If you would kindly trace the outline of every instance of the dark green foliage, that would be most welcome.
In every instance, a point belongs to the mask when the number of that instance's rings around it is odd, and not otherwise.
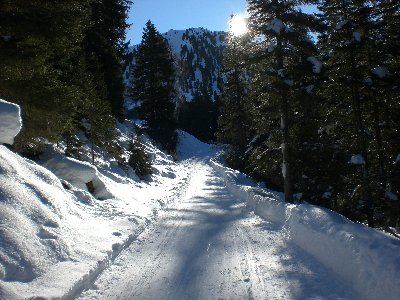
[[[308,35],[308,30],[313,29],[317,24],[311,17],[301,12],[298,7],[299,1],[281,1],[249,0],[248,10],[250,15],[250,23],[253,33],[259,37],[258,41],[259,53],[254,58],[259,65],[253,75],[257,83],[254,87],[258,104],[257,111],[269,111],[270,121],[264,121],[261,114],[257,120],[256,134],[263,136],[268,136],[268,140],[258,145],[264,146],[251,154],[250,160],[257,164],[262,163],[263,158],[271,158],[270,151],[276,153],[276,149],[280,148],[282,152],[281,158],[272,163],[276,171],[281,163],[284,186],[285,200],[289,202],[293,201],[293,190],[296,184],[296,157],[299,153],[297,144],[307,142],[306,137],[300,137],[294,130],[295,117],[306,116],[308,112],[299,112],[304,106],[296,104],[303,98],[304,90],[312,83],[312,66],[309,62],[309,57],[316,56],[316,48]],[[281,137],[279,142],[276,132],[280,126]],[[312,1],[302,1],[303,5]],[[312,107],[311,103],[304,107]],[[311,101],[312,97],[305,98]]]
[[[392,199],[399,198],[400,180],[399,164],[400,158],[399,138],[400,119],[399,98],[399,40],[400,4],[396,1],[335,0],[319,1],[320,19],[300,13],[297,6],[308,1],[265,1],[249,0],[250,20],[255,38],[248,46],[246,62],[247,68],[247,96],[243,106],[235,106],[234,101],[221,110],[220,124],[221,138],[232,145],[229,160],[236,162],[241,160],[246,172],[259,180],[265,180],[270,187],[281,190],[290,190],[281,176],[282,161],[288,159],[290,163],[290,178],[294,193],[301,193],[307,201],[336,210],[353,220],[366,223],[370,226],[383,227],[389,230],[400,225],[400,202]],[[245,142],[238,139],[241,135],[235,132],[232,120],[239,116],[243,107],[247,108],[249,126],[245,131],[249,136]],[[319,32],[318,49],[307,36],[309,31]],[[228,77],[222,98],[232,95],[229,89],[232,81]],[[245,152],[236,150],[249,140]],[[314,57],[324,62],[324,67],[320,69]],[[361,158],[360,163],[354,163],[356,157]]]
[[[85,47],[88,64],[88,69],[91,73],[97,84],[96,88],[110,104],[114,116],[120,120],[123,120],[123,111],[124,89],[122,65],[122,61],[126,52],[125,37],[125,32],[129,25],[126,22],[128,9],[132,2],[129,0],[93,0],[91,7],[91,25],[85,37]]]
[[[21,104],[24,123],[22,133],[18,136],[14,148],[23,153],[39,153],[46,142],[65,142],[67,155],[78,156],[80,146],[75,136],[78,131],[85,131],[91,142],[118,153],[114,135],[115,120],[111,113],[111,102],[104,101],[112,98],[122,106],[122,94],[123,90],[120,60],[122,56],[127,6],[130,2],[125,0],[105,1],[92,0],[86,1],[75,0],[50,2],[42,0],[26,1],[0,1],[0,78],[0,97]],[[100,43],[107,39],[107,43]]]
[[[22,132],[18,137],[16,148],[23,151],[27,146],[37,148],[40,143],[39,137],[54,141],[60,140],[63,135],[75,130],[74,113],[85,92],[81,84],[73,79],[81,74],[79,69],[73,64],[79,59],[82,41],[89,22],[88,18],[89,10],[88,2],[76,1],[58,1],[54,3],[36,0],[37,1],[1,1],[0,7],[0,97],[21,104],[24,120],[24,127]],[[71,78],[72,74],[77,74]]]
[[[216,130],[217,124],[217,103],[213,101],[206,95],[199,94],[195,94],[194,99],[190,102],[183,101],[178,108],[179,112],[178,119],[178,124],[179,128],[191,134],[196,137],[203,142],[210,143],[214,141],[214,134]]]
[[[339,210],[356,220],[365,221],[371,226],[376,222],[385,223],[384,214],[386,203],[385,192],[393,190],[390,175],[393,169],[393,158],[398,152],[398,134],[393,133],[400,127],[397,121],[399,112],[398,97],[393,94],[394,74],[393,66],[399,65],[395,54],[391,52],[390,44],[396,43],[396,37],[391,34],[389,23],[396,19],[394,2],[378,1],[373,5],[368,1],[326,1],[320,5],[327,28],[320,42],[325,55],[329,76],[320,93],[326,100],[325,110],[327,115],[325,126],[331,126],[330,140],[337,145],[337,151],[348,160],[355,154],[361,154],[366,163],[347,168],[342,172],[343,186],[335,194]],[[400,10],[397,3],[397,16]]]
[[[144,30],[142,42],[135,53],[136,63],[133,69],[133,73],[131,78],[133,78],[131,95],[140,105],[138,109],[138,117],[144,121],[143,127],[151,138],[155,139],[164,148],[170,153],[174,153],[177,142],[175,108],[176,95],[175,86],[175,74],[171,52],[166,40],[161,36],[152,23],[148,21]]]
[[[149,158],[145,151],[144,147],[139,138],[140,137],[135,137],[131,142],[129,148],[130,156],[128,161],[128,165],[132,167],[132,168],[139,177],[139,178],[144,179],[148,177],[152,172],[151,163]]]
[[[178,107],[178,127],[188,132],[204,142],[213,142],[215,139],[215,133],[217,126],[217,119],[219,100],[219,92],[222,88],[221,65],[222,55],[226,33],[222,32],[211,32],[205,29],[202,28],[198,29],[187,29],[182,37],[185,42],[180,52],[180,57],[178,61],[178,84],[181,92],[185,95]]]
[[[220,103],[220,115],[218,119],[218,126],[217,139],[219,143],[227,144],[231,145],[225,157],[227,163],[232,167],[240,170],[245,171],[246,161],[246,150],[251,138],[252,129],[250,119],[250,105],[248,102],[248,83],[247,76],[249,76],[248,68],[247,64],[249,52],[248,46],[249,44],[248,35],[241,37],[236,37],[231,34],[228,38],[227,47],[224,52],[223,67],[226,81],[223,87]]]

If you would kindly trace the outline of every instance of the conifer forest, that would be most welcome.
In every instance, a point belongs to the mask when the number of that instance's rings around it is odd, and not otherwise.
[[[32,160],[41,153],[47,143],[64,143],[66,156],[77,157],[82,145],[78,135],[83,133],[92,146],[104,149],[125,166],[130,165],[144,176],[152,172],[149,159],[144,153],[140,134],[145,133],[170,155],[175,156],[178,139],[177,130],[185,130],[204,142],[218,144],[224,151],[224,160],[229,167],[239,170],[272,190],[284,192],[285,202],[296,203],[307,202],[336,211],[353,221],[394,233],[400,226],[400,3],[396,0],[335,0],[317,1],[247,0],[247,32],[239,35],[230,32],[208,33],[207,42],[198,43],[196,48],[183,46],[174,52],[171,45],[150,20],[143,30],[143,39],[139,45],[130,45],[125,41],[131,0],[0,0],[0,98],[15,102],[21,106],[24,126],[11,149]],[[127,118],[136,118],[138,137],[132,138],[130,149],[132,156],[124,159],[115,131],[116,124]],[[201,56],[208,57],[196,67],[204,75],[195,77],[194,59]],[[315,5],[314,13],[304,13],[301,5]],[[182,39],[195,39],[197,34],[187,30]],[[94,164],[97,155],[92,151]]]

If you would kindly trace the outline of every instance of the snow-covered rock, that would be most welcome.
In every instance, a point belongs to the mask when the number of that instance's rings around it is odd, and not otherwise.
[[[41,157],[40,163],[45,167],[51,171],[61,179],[68,181],[71,184],[76,187],[87,191],[86,184],[90,182],[95,178],[97,174],[97,170],[94,166],[87,162],[80,161],[73,158],[68,157],[52,149],[48,149]]]
[[[20,132],[22,126],[22,122],[20,114],[20,108],[18,105],[8,102],[4,100],[0,99],[0,144],[13,144],[15,136]]]

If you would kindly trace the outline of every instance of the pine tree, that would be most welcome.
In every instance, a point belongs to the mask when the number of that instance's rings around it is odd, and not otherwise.
[[[290,127],[294,120],[294,106],[300,90],[306,88],[304,81],[306,75],[302,72],[296,72],[299,67],[309,68],[313,67],[315,72],[319,71],[319,61],[315,58],[316,52],[315,47],[308,35],[308,29],[316,25],[314,18],[301,12],[298,7],[300,1],[254,0],[248,0],[248,9],[250,16],[250,22],[253,33],[258,36],[257,47],[261,50],[258,56],[259,74],[255,75],[255,81],[259,84],[257,97],[259,102],[258,111],[266,112],[268,106],[269,118],[267,122],[274,126],[275,130],[267,129],[263,121],[266,117],[258,113],[258,139],[262,136],[268,139],[261,142],[267,145],[270,150],[275,151],[279,147],[282,151],[281,165],[285,198],[288,203],[293,201],[294,171],[294,161],[295,151],[293,133]],[[281,137],[280,146],[277,145],[277,127],[280,122]],[[268,153],[268,148],[261,152],[253,159],[257,160]],[[312,1],[301,1],[304,5]],[[277,168],[277,164],[268,168]]]
[[[129,26],[127,23],[127,17],[129,6],[133,3],[129,0],[94,0],[91,6],[91,25],[86,35],[85,42],[86,56],[88,63],[88,69],[97,82],[97,90],[106,100],[110,104],[113,114],[117,119],[122,120],[123,116],[124,89],[122,63],[126,53],[125,34],[126,30]]]
[[[39,149],[44,140],[55,141],[61,140],[63,135],[77,131],[77,123],[74,121],[79,103],[85,96],[85,91],[70,75],[79,73],[79,66],[74,65],[80,54],[82,40],[89,23],[88,17],[90,13],[89,1],[85,2],[75,0],[52,3],[45,1],[0,1],[0,70],[0,96],[21,105],[24,122],[22,133],[17,137],[16,150],[25,151],[30,147],[34,151]]]
[[[369,225],[384,224],[387,211],[387,194],[397,190],[392,187],[393,160],[397,153],[398,135],[394,133],[399,124],[398,85],[395,78],[398,71],[398,51],[391,46],[399,43],[398,33],[394,34],[393,28],[399,24],[399,4],[395,1],[377,1],[373,3],[369,1],[355,0],[351,1],[328,1],[321,3],[320,9],[324,14],[327,30],[320,42],[326,54],[329,78],[322,93],[326,99],[327,123],[334,124],[331,136],[343,156],[349,158],[356,153],[362,156],[361,163],[346,170],[343,175],[344,181],[344,189],[338,192],[339,203],[344,214],[357,221],[367,221]]]
[[[177,139],[176,130],[175,103],[176,99],[175,82],[175,74],[172,56],[170,49],[166,41],[160,34],[149,20],[145,25],[142,41],[137,50],[135,55],[136,61],[131,78],[133,78],[131,95],[133,99],[139,102],[138,115],[144,122],[144,127],[150,137],[159,142],[167,151],[171,152],[175,151]]]
[[[144,179],[149,176],[152,172],[151,163],[149,158],[145,151],[145,149],[139,137],[135,136],[132,140],[129,147],[130,155],[128,162],[128,165],[132,167],[132,168],[139,177],[139,178]]]
[[[248,93],[249,84],[248,79],[249,74],[247,64],[249,52],[249,35],[237,36],[230,34],[227,39],[228,43],[224,53],[223,65],[225,78],[225,82],[221,94],[220,114],[218,121],[217,142],[231,145],[225,159],[231,167],[244,171],[246,163],[245,155],[251,134],[251,125],[249,112]]]
[[[207,92],[196,92],[191,102],[187,102],[185,101],[179,105],[178,122],[179,128],[193,135],[200,140],[207,143],[212,143],[215,138],[215,133],[217,125],[217,101],[214,102]]]

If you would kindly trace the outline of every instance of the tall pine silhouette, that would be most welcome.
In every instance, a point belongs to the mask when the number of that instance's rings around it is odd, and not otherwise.
[[[138,112],[138,117],[144,121],[143,127],[149,136],[159,142],[165,149],[171,153],[175,151],[177,138],[176,131],[175,102],[176,104],[175,74],[172,55],[168,44],[150,21],[148,21],[145,26],[142,41],[135,54],[136,63],[132,75],[133,80],[132,85],[131,96],[139,103]]]

